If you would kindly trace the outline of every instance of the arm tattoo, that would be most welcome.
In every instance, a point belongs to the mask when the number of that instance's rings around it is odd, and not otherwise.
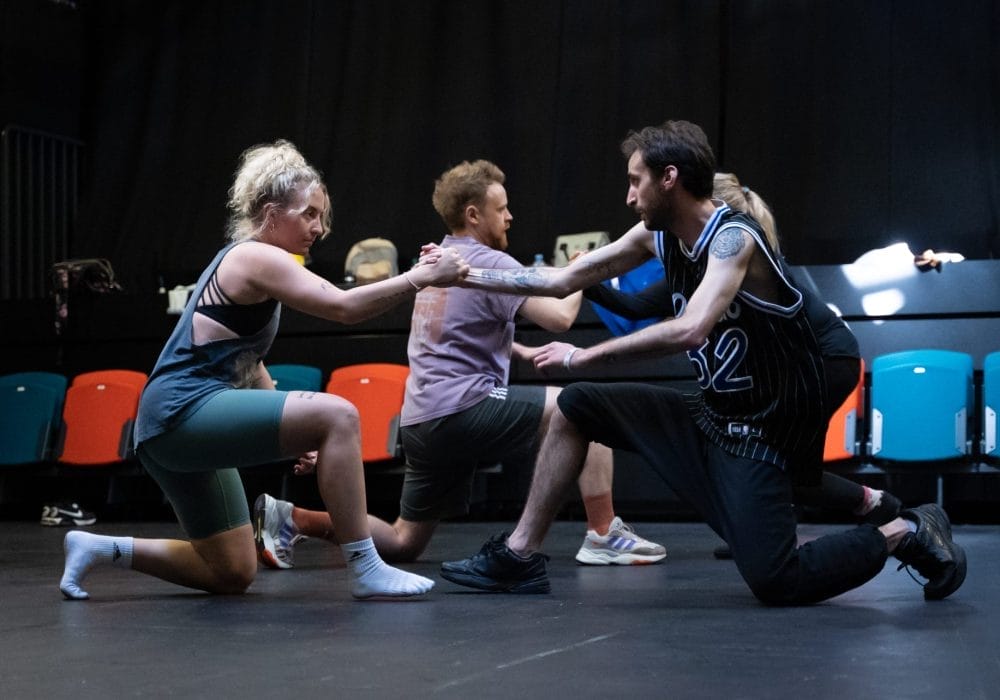
[[[616,276],[616,271],[610,263],[611,262],[593,263],[589,261],[585,258],[578,263],[588,269],[597,271],[601,280],[609,279]]]
[[[522,292],[536,291],[545,288],[546,275],[534,268],[484,269],[474,268],[469,274],[469,278],[481,280],[487,283],[483,288],[495,289],[503,291]]]
[[[713,256],[719,259],[724,259],[732,257],[739,254],[744,247],[745,243],[742,232],[738,229],[734,228],[728,228],[720,231],[712,243],[710,251]]]

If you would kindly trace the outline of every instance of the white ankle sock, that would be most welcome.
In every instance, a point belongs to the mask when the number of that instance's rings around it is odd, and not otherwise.
[[[117,537],[98,535],[76,530],[68,532],[64,540],[65,566],[59,588],[67,598],[81,600],[89,598],[89,594],[79,587],[90,568],[97,564],[112,564],[121,568],[131,569],[134,537]]]
[[[376,551],[371,537],[364,540],[340,545],[351,577],[350,591],[355,598],[365,598],[377,596],[392,597],[401,597],[418,595],[428,592],[434,585],[433,580],[386,565]]]

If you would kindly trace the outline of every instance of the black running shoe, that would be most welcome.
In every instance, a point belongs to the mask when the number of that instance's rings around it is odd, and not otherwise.
[[[902,506],[900,500],[888,492],[883,491],[879,505],[863,517],[863,522],[875,525],[880,526],[892,521],[899,516]]]
[[[458,584],[486,591],[525,594],[550,593],[550,586],[546,571],[547,556],[540,553],[535,553],[523,558],[513,553],[507,546],[507,533],[502,533],[488,540],[478,553],[467,559],[441,563],[441,576],[445,579]]]
[[[936,504],[927,504],[914,508],[901,511],[899,516],[917,523],[917,530],[906,534],[892,554],[903,563],[898,567],[911,566],[922,576],[928,580],[924,587],[924,595],[926,600],[941,600],[957,590],[962,584],[966,575],[966,556],[964,550],[952,540],[951,524],[945,512]]]
[[[61,503],[43,506],[40,524],[46,526],[73,526],[77,527],[91,525],[97,521],[94,513],[83,510],[76,502],[72,503]]]

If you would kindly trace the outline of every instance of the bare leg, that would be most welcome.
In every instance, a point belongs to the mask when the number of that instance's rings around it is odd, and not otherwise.
[[[66,560],[60,588],[69,599],[85,599],[90,596],[82,587],[83,581],[91,568],[99,564],[109,564],[132,569],[155,576],[169,582],[212,593],[235,594],[244,592],[253,581],[257,569],[252,530],[248,524],[203,539],[188,541],[168,539],[143,539],[97,535],[81,531],[71,531],[65,536],[64,545]]]
[[[578,483],[581,495],[584,499],[594,496],[599,496],[612,493],[613,483],[613,451],[606,446],[599,443],[590,443],[582,470],[578,479]]]
[[[423,553],[437,526],[438,521],[424,521],[416,522],[398,518],[392,525],[373,516],[369,516],[369,521],[375,546],[380,555],[388,562],[411,562],[415,560]]]
[[[569,487],[579,477],[587,454],[588,442],[575,426],[556,407],[549,423],[549,429],[541,445],[527,501],[517,526],[508,539],[508,548],[520,555],[529,554],[539,549],[550,526],[558,513]]]
[[[613,453],[611,449],[598,443],[590,443],[583,469],[579,476],[578,485],[587,515],[588,527],[600,533],[606,533],[614,517],[612,493],[613,483]],[[539,428],[539,441],[544,442],[552,417],[557,410],[557,399],[561,390],[559,387],[547,386],[542,418]]]
[[[613,451],[608,447],[601,444],[591,442],[589,446],[582,471],[577,481],[587,518],[588,529],[602,535],[607,534],[615,517],[612,491],[613,485]]]
[[[283,451],[289,454],[301,454],[318,447],[316,470],[319,490],[333,525],[333,535],[341,545],[352,577],[351,590],[355,597],[418,595],[427,591],[434,585],[431,580],[390,567],[383,562],[375,550],[367,511],[360,438],[360,422],[356,408],[344,399],[333,395],[293,391],[286,400],[279,435]]]
[[[244,525],[206,538],[189,541],[162,539],[134,539],[132,568],[176,584],[214,593],[243,593],[256,576],[257,564],[251,525]]]
[[[413,561],[420,556],[426,547],[439,521],[429,521],[415,522],[399,518],[393,523],[389,523],[370,514],[366,517],[377,552],[386,560],[396,562]],[[329,512],[308,510],[297,506],[292,506],[291,517],[297,533],[309,538],[322,539],[335,544],[341,544],[335,535]]]
[[[316,471],[319,491],[330,516],[336,536],[340,542],[354,542],[371,536],[366,513],[366,497],[361,456],[359,419],[356,410],[347,402],[337,397],[295,392],[286,399],[279,436],[283,452],[287,454],[299,454],[318,448]]]

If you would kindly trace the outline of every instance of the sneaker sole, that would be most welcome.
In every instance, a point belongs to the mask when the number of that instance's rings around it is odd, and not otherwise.
[[[574,559],[580,564],[595,566],[622,565],[646,565],[655,564],[666,558],[666,553],[658,555],[642,555],[630,553],[606,553],[581,548]]]
[[[45,517],[40,520],[40,524],[44,526],[53,527],[65,526],[69,527],[74,526],[79,527],[92,525],[96,523],[96,518],[84,519],[72,519],[60,517]]]
[[[943,581],[938,582],[932,587],[930,583],[924,585],[924,594],[925,600],[942,600],[956,591],[965,581],[967,570],[967,565],[965,551],[956,543],[952,542],[956,559],[954,567]]]
[[[521,594],[546,594],[550,592],[550,584],[547,578],[538,578],[527,581],[511,582],[502,582],[484,578],[480,576],[456,571],[449,571],[442,569],[440,573],[442,578],[457,584],[489,592]]]
[[[289,569],[294,567],[281,561],[275,557],[266,545],[264,539],[266,512],[266,494],[262,494],[255,500],[253,516],[254,539],[258,560],[265,566],[272,569]]]

